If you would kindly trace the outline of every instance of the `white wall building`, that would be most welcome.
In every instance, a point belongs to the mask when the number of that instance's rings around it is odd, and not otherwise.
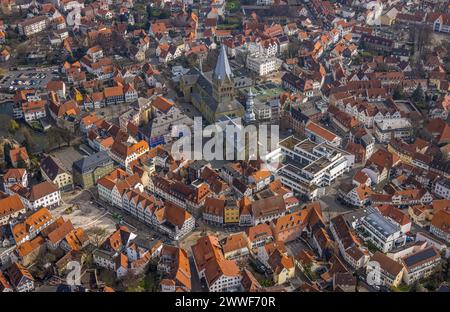
[[[320,188],[330,185],[333,181],[344,173],[349,171],[354,164],[354,156],[338,148],[329,145],[325,143],[315,143],[308,139],[301,141],[292,136],[280,142],[281,151],[283,158],[283,166],[278,171],[282,184],[292,190],[309,195],[312,198],[318,197],[323,194],[324,189],[320,190]]]
[[[399,227],[395,225],[377,211],[374,211],[363,217],[356,223],[356,228],[358,232],[363,239],[372,243],[383,252],[385,253],[393,249],[403,246],[406,242],[406,237]]]
[[[281,67],[282,61],[274,56],[270,57],[263,54],[257,53],[259,54],[253,54],[248,56],[246,60],[246,67],[257,74],[259,76],[264,76],[276,71]]]

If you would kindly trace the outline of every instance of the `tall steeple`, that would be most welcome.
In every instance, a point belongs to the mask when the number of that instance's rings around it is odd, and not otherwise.
[[[246,107],[246,111],[244,117],[244,123],[246,124],[250,124],[255,122],[256,120],[255,114],[253,110],[254,102],[254,95],[252,92],[251,87],[247,95]]]
[[[230,67],[225,48],[224,44],[222,44],[221,49],[213,75],[212,79],[213,91],[212,97],[219,103],[223,103],[228,102],[233,100],[235,94],[234,89],[234,81],[232,72]]]
[[[225,45],[222,43],[220,52],[216,65],[213,76],[213,78],[217,80],[222,81],[226,78],[230,79],[232,78],[232,74],[231,67],[230,67],[227,55],[225,48]]]

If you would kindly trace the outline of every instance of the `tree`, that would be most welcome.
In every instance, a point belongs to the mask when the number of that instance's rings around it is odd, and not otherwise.
[[[399,100],[403,99],[403,93],[400,87],[396,87],[393,93],[393,99],[395,100]]]
[[[55,146],[55,145],[59,147],[57,148],[60,148],[62,143],[64,142],[64,140],[59,132],[53,128],[49,130],[47,134],[47,138],[49,145],[49,147]]]
[[[24,145],[29,153],[30,155],[31,153],[31,151],[35,149],[36,145],[35,144],[32,136],[28,128],[24,127],[22,132],[25,140],[23,145]]]
[[[87,235],[89,236],[90,240],[96,247],[100,247],[104,240],[106,239],[107,235],[105,228],[100,227],[96,226],[96,227],[91,228],[86,231]]]
[[[425,95],[423,90],[420,84],[419,84],[412,94],[411,97],[415,104],[419,106],[420,108],[424,108],[425,100]]]
[[[419,285],[417,281],[415,282],[411,285],[411,286],[409,290],[409,292],[418,292],[419,290]]]
[[[65,129],[59,129],[59,132],[62,139],[66,142],[68,146],[70,146],[72,138],[72,135],[69,130]]]
[[[27,168],[27,165],[20,152],[18,155],[17,168]]]
[[[10,152],[12,148],[11,144],[9,143],[5,143],[3,147],[4,151],[4,156],[5,162],[9,165],[11,164],[10,153]]]
[[[13,119],[11,119],[9,123],[9,132],[14,134],[20,127],[20,125]]]
[[[265,279],[261,281],[260,284],[263,287],[270,287],[274,285],[274,284],[273,280],[269,279]]]
[[[9,132],[9,123],[11,119],[9,116],[2,114],[0,114],[0,131],[3,132]]]

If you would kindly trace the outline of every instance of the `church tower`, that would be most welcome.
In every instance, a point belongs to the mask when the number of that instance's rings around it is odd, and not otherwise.
[[[232,101],[234,98],[234,83],[233,76],[230,65],[228,60],[227,55],[224,44],[221,44],[221,49],[212,78],[213,92],[213,97],[218,103],[222,103],[226,101]]]

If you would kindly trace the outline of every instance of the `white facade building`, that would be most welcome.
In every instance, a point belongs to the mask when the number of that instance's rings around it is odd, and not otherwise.
[[[374,211],[363,217],[356,223],[356,229],[365,241],[369,241],[382,251],[385,253],[393,249],[403,246],[406,242],[406,236],[402,232],[400,227],[395,225],[377,211]]]
[[[325,143],[315,143],[308,139],[301,141],[292,136],[280,142],[281,151],[284,165],[278,171],[282,184],[292,190],[297,192],[306,194],[312,199],[324,194],[324,187],[330,185],[333,181],[344,173],[349,171],[354,164],[354,156],[338,148],[329,145]]]
[[[253,54],[248,56],[246,62],[246,67],[257,74],[259,76],[264,76],[276,71],[281,67],[282,61],[274,56],[270,57],[263,54],[257,53],[259,54]]]

